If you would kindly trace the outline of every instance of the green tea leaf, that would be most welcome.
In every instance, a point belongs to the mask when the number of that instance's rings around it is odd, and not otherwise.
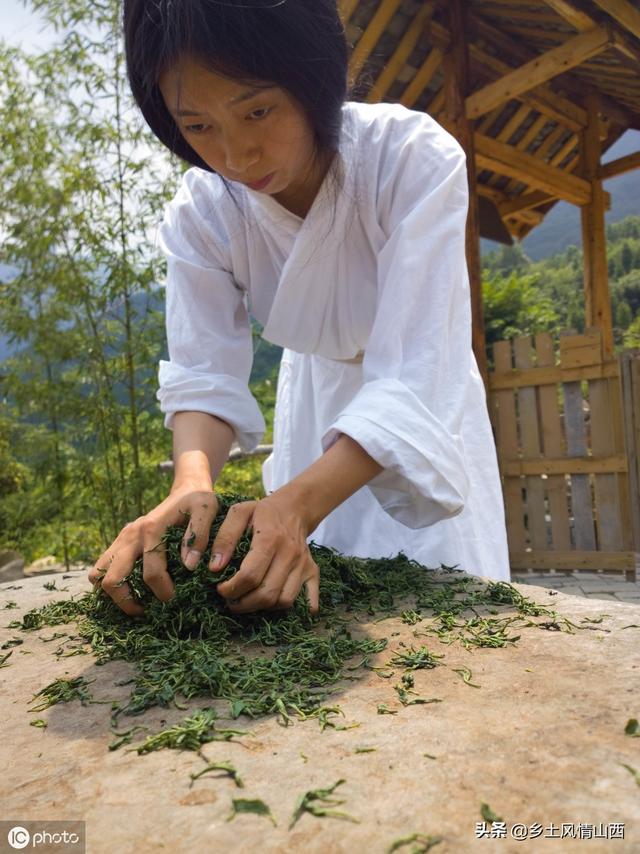
[[[231,821],[239,814],[244,813],[248,813],[266,817],[272,822],[274,826],[277,826],[276,820],[272,814],[270,809],[266,803],[259,799],[232,799],[232,810],[226,820]]]

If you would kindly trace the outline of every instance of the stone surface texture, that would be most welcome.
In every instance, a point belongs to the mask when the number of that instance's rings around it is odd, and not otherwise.
[[[49,592],[37,576],[0,586],[0,644],[17,637],[23,640],[0,670],[0,696],[3,736],[0,745],[2,819],[17,820],[86,820],[88,852],[204,852],[290,854],[384,854],[396,839],[418,832],[443,837],[434,854],[537,852],[621,852],[640,852],[640,787],[624,763],[640,771],[640,739],[624,734],[628,719],[640,717],[640,605],[578,597],[531,585],[513,584],[521,593],[584,628],[571,633],[521,627],[517,644],[497,649],[466,649],[458,643],[443,645],[435,635],[416,640],[413,627],[396,618],[355,624],[354,631],[391,640],[374,664],[385,664],[400,646],[426,644],[432,652],[446,656],[436,669],[415,671],[415,691],[443,702],[402,708],[393,687],[402,674],[386,680],[367,670],[358,681],[344,681],[333,699],[344,709],[343,724],[360,723],[355,729],[322,731],[314,720],[283,728],[274,717],[234,721],[232,727],[248,731],[242,739],[205,745],[201,752],[209,761],[231,760],[246,783],[239,790],[228,776],[207,775],[191,784],[190,775],[205,766],[195,753],[166,750],[141,756],[125,747],[110,753],[110,700],[126,698],[130,688],[114,684],[132,675],[132,667],[119,661],[96,667],[92,655],[55,658],[51,644],[41,641],[62,627],[27,633],[5,626],[34,607],[88,590],[86,572],[77,572]],[[27,712],[33,695],[56,678],[82,675],[92,680],[92,696],[105,704],[63,703],[38,713]],[[290,831],[288,826],[297,798],[307,790],[332,786],[339,778],[347,781],[335,791],[357,823],[304,814]],[[144,723],[152,732],[183,719],[188,712],[173,708],[151,710],[139,718],[120,718],[120,730]],[[582,823],[604,828],[624,822],[624,838],[558,839],[563,824],[576,828]],[[263,798],[277,819],[277,828],[263,817],[243,814],[228,822],[232,798]],[[506,822],[507,838],[477,838],[483,802]],[[540,823],[544,833],[525,842],[511,838],[511,827]],[[453,668],[469,668],[479,688],[470,687]],[[395,715],[377,715],[380,702],[398,711]],[[48,722],[44,730],[29,725],[37,717]],[[191,710],[208,704],[192,700]],[[374,747],[374,752],[356,753],[362,747]]]

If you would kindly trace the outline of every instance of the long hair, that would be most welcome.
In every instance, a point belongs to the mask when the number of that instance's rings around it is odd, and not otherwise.
[[[335,0],[123,0],[123,20],[127,73],[133,95],[148,125],[159,140],[182,160],[210,172],[214,171],[192,148],[182,135],[164,102],[157,82],[164,72],[176,66],[183,57],[189,56],[214,73],[243,82],[268,82],[288,91],[301,105],[314,132],[316,158],[337,149],[341,130],[341,109],[348,92],[348,45]]]

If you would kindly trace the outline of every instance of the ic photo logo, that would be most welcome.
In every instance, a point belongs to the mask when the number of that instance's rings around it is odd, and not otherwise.
[[[31,820],[0,821],[0,854],[11,854],[15,850],[38,851],[48,854],[85,854],[85,843],[86,829],[84,821],[70,820],[66,821],[58,820],[47,820],[43,821]]]
[[[7,839],[11,847],[15,849],[24,849],[29,843],[31,838],[28,830],[20,826],[15,826],[9,830]]]

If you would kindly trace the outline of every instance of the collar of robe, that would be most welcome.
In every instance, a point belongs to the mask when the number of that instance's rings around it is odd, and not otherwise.
[[[275,297],[261,336],[272,343],[302,353],[312,353],[331,359],[343,361],[361,360],[362,342],[357,339],[350,318],[346,261],[349,232],[354,221],[356,154],[355,138],[349,105],[343,106],[343,122],[338,150],[308,213],[304,219],[289,211],[271,196],[246,188],[249,205],[263,227],[272,230],[277,227],[289,233],[292,238],[292,248],[280,272]]]

